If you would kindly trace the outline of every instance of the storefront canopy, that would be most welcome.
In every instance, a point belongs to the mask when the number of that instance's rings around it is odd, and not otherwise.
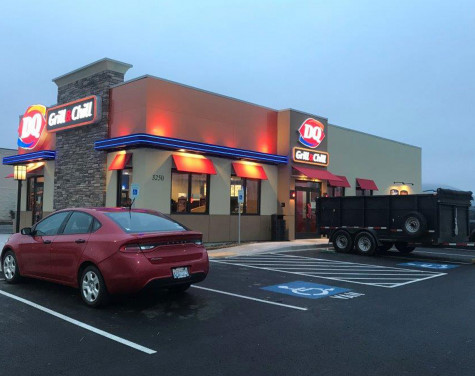
[[[343,187],[347,188],[351,187],[351,186],[345,176],[335,175],[342,180],[339,181],[331,180],[328,181],[328,184],[334,187]]]
[[[108,170],[120,170],[124,169],[127,164],[130,160],[132,154],[120,153],[118,154],[117,154],[112,162],[109,167]]]
[[[233,162],[232,164],[235,172],[238,177],[254,179],[268,180],[266,174],[262,166],[258,165],[245,163],[241,162]]]
[[[324,180],[328,180],[340,182],[342,180],[341,179],[327,170],[322,170],[320,169],[297,166],[293,166],[293,168],[310,178]]]
[[[206,174],[211,174],[216,175],[216,171],[214,165],[212,161],[202,156],[196,155],[198,156],[178,155],[173,155],[173,159],[175,164],[178,171],[195,173]]]
[[[378,191],[378,188],[373,180],[369,179],[366,179],[356,178],[356,181],[359,188],[366,190],[373,190]]]

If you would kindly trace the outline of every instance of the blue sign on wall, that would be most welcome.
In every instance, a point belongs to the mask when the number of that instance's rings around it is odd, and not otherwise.
[[[289,295],[299,297],[310,299],[317,299],[351,291],[350,289],[339,288],[337,287],[312,283],[300,281],[294,281],[296,282],[283,283],[276,285],[265,287],[261,289]]]
[[[444,264],[436,263],[432,263],[413,261],[415,262],[411,262],[399,264],[401,266],[406,266],[424,268],[428,269],[445,270],[456,268],[460,265]]]

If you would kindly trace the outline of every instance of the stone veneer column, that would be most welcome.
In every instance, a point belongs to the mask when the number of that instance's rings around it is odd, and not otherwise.
[[[94,142],[108,137],[109,91],[112,86],[124,82],[124,75],[131,65],[105,58],[52,80],[58,85],[58,104],[62,104],[93,95],[99,95],[102,101],[102,120],[98,123],[56,132],[56,158],[55,163],[54,210],[70,207],[90,207],[105,206],[106,172],[106,152],[94,150]]]

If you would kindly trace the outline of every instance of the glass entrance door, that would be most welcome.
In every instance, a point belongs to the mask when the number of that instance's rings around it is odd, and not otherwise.
[[[43,176],[28,177],[27,194],[27,211],[32,211],[32,225],[42,219],[43,215],[43,200],[44,180]]]
[[[316,210],[316,198],[320,196],[321,188],[321,184],[316,182],[300,181],[296,181],[295,186],[296,195],[295,200],[295,238],[313,238],[317,236],[316,219],[315,208]]]

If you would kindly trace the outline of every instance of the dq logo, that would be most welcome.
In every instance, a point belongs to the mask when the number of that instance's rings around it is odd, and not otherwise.
[[[310,148],[315,148],[319,146],[322,141],[325,137],[324,129],[324,125],[320,122],[312,118],[307,118],[302,124],[298,130],[300,135],[299,140],[300,143]]]
[[[37,145],[40,140],[41,135],[46,125],[46,121],[45,117],[46,113],[46,107],[42,105],[32,105],[27,109],[22,118],[18,130],[18,137],[17,144],[20,148],[29,149],[34,149]]]

